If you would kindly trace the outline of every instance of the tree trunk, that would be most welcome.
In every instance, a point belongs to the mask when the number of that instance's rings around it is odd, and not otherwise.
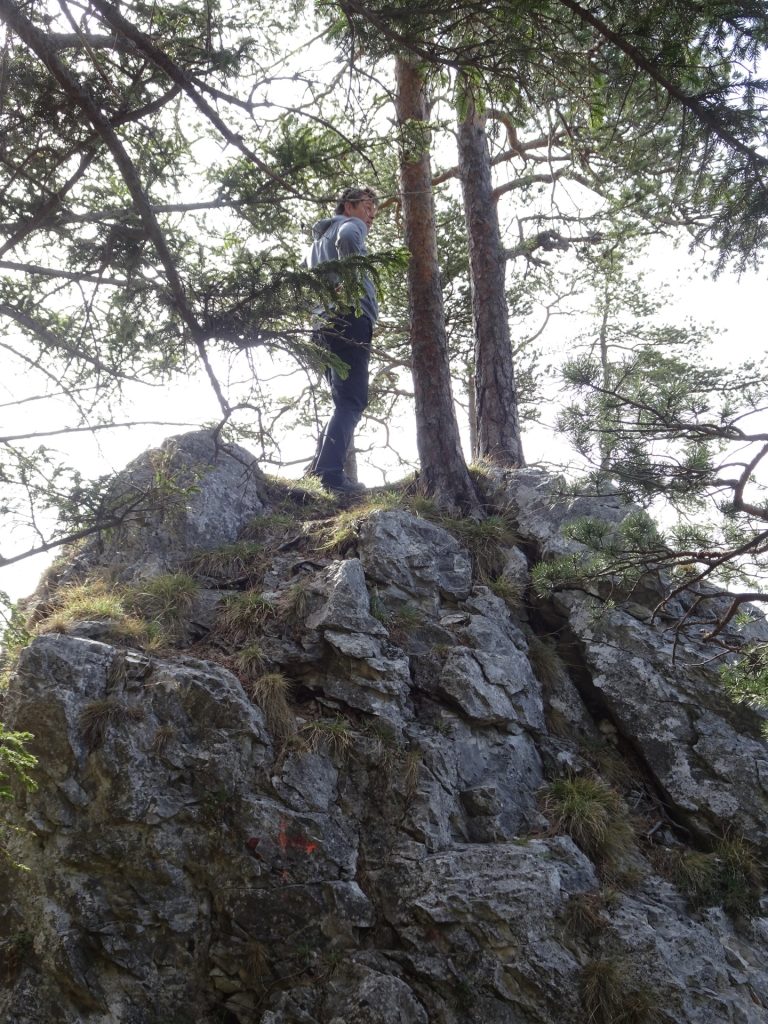
[[[485,117],[476,108],[471,89],[467,86],[463,99],[464,108],[458,122],[459,166],[468,239],[475,346],[475,399],[477,422],[477,455],[502,465],[518,467],[524,465],[514,375],[514,363],[509,331],[505,286],[505,266],[496,205],[493,195],[490,158],[485,127]]]
[[[400,176],[406,246],[411,254],[408,270],[408,288],[417,438],[422,477],[428,491],[441,507],[481,515],[481,506],[462,453],[451,387],[447,338],[438,260],[429,150],[428,117],[425,82],[415,63],[402,56],[396,60],[397,94],[395,104],[401,133]]]

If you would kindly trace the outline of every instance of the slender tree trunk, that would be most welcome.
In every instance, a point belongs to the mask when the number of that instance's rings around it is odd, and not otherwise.
[[[607,272],[604,281],[603,306],[599,338],[600,357],[602,373],[602,382],[604,393],[608,394],[610,382],[610,362],[608,340],[608,327],[610,307],[610,300],[611,276]],[[612,450],[610,439],[609,425],[604,411],[601,415],[602,429],[600,439],[600,451],[601,455],[600,468],[603,473],[608,473],[610,466]]]
[[[474,383],[475,376],[473,366],[468,364],[466,367],[465,379],[464,377],[468,398],[468,414],[470,438],[470,449],[473,459],[478,457],[477,415],[476,402],[476,397]]]
[[[518,467],[524,465],[514,374],[514,363],[509,331],[505,284],[505,266],[496,205],[493,195],[490,158],[485,127],[485,117],[477,110],[471,90],[466,87],[458,127],[459,166],[468,238],[473,318],[475,338],[475,398],[477,422],[477,455],[503,465]]]
[[[451,388],[447,340],[438,260],[429,150],[428,117],[425,82],[415,62],[399,56],[396,60],[397,94],[395,104],[401,134],[400,175],[406,245],[411,255],[408,271],[408,288],[417,438],[422,477],[428,491],[442,507],[480,516],[480,503],[463,457]]]

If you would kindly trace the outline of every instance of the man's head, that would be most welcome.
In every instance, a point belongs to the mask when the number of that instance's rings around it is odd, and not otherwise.
[[[358,218],[364,222],[369,229],[376,215],[379,200],[374,190],[367,186],[353,186],[343,190],[339,197],[335,211],[335,215],[344,215]]]

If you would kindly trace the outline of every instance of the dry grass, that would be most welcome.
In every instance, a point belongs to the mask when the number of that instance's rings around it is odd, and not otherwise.
[[[544,799],[544,812],[550,820],[555,831],[567,833],[585,853],[598,864],[611,865],[632,848],[634,840],[634,831],[622,801],[618,793],[599,779],[583,776],[574,776],[555,781],[547,788]]]
[[[310,751],[317,752],[324,749],[334,760],[342,761],[350,757],[353,749],[354,733],[350,723],[340,715],[333,718],[321,718],[305,723],[300,730],[300,735]]]
[[[184,573],[170,573],[159,575],[144,581],[129,592],[129,599],[133,608],[145,619],[155,623],[170,640],[177,641],[183,636],[186,625],[194,608],[199,592],[199,584],[190,576]]]
[[[243,957],[243,968],[244,980],[262,986],[265,980],[272,976],[269,958],[269,947],[262,943],[252,939],[245,946]]]
[[[283,674],[275,672],[262,675],[246,682],[245,688],[254,703],[263,711],[268,728],[275,739],[282,742],[297,732],[295,717],[288,702],[291,690],[291,683]]]
[[[711,852],[688,851],[673,857],[670,876],[694,909],[710,906],[719,905],[731,914],[738,916],[751,916],[758,912],[760,899],[765,889],[765,878],[764,871],[754,849],[741,836],[729,835],[718,841]]]
[[[151,751],[154,755],[159,756],[163,753],[169,742],[170,742],[177,736],[177,730],[175,726],[168,723],[158,727],[151,741]]]
[[[583,968],[581,992],[585,1015],[585,1024],[653,1024],[660,1019],[657,1009],[659,998],[648,986],[639,984],[634,977],[633,967],[626,958],[618,956],[611,957],[606,956],[590,960]]]
[[[130,705],[115,696],[92,701],[85,705],[79,716],[79,723],[83,741],[91,750],[102,743],[108,727],[131,721],[138,721],[144,718],[144,708],[139,705]]]
[[[252,540],[243,540],[198,554],[187,563],[190,572],[196,575],[209,577],[227,583],[246,581],[252,584],[264,574],[268,561],[268,555],[263,544]]]
[[[63,587],[57,592],[52,613],[39,622],[33,631],[37,634],[58,633],[67,634],[76,623],[83,621],[96,621],[108,624],[105,633],[115,643],[147,649],[158,649],[166,644],[167,638],[161,627],[137,615],[126,592],[104,579],[96,577],[84,583]]]
[[[263,631],[264,625],[275,616],[274,604],[257,591],[248,591],[227,598],[220,609],[217,618],[218,631],[222,637],[237,646],[247,646],[256,642]]]
[[[403,775],[402,775],[404,795],[407,803],[410,804],[416,796],[418,785],[419,777],[424,758],[422,750],[416,749],[411,749],[406,751],[403,760]]]

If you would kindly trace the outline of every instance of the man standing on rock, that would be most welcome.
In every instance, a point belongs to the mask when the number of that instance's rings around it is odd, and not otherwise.
[[[312,466],[312,473],[320,478],[327,489],[342,494],[355,494],[365,490],[364,486],[349,479],[344,472],[345,461],[355,428],[368,402],[368,368],[373,328],[378,316],[378,303],[373,283],[366,274],[363,279],[363,292],[359,300],[359,312],[341,304],[323,311],[321,324],[315,331],[315,341],[349,366],[348,373],[344,378],[332,367],[325,372],[331,388],[334,411],[324,431],[320,447]],[[366,254],[365,240],[377,212],[378,198],[373,190],[365,185],[345,188],[338,200],[334,216],[318,221],[313,228],[313,243],[306,261],[312,269],[325,262]]]

